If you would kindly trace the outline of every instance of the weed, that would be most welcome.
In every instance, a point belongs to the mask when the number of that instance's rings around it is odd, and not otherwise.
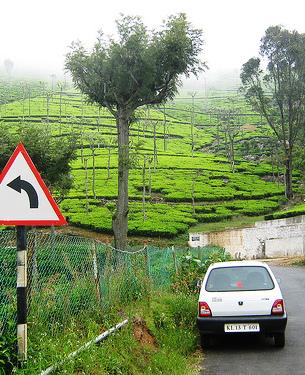
[[[13,321],[7,321],[4,333],[0,337],[0,374],[10,374],[13,368],[16,364],[17,357],[16,352],[17,347],[16,345],[17,341],[16,336],[16,323]]]

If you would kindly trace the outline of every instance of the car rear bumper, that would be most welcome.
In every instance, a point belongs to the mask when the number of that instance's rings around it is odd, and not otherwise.
[[[225,334],[224,325],[230,323],[259,323],[260,329],[259,333],[268,334],[279,333],[284,332],[287,324],[287,316],[231,316],[227,317],[204,317],[206,318],[198,317],[197,320],[197,326],[201,334]]]

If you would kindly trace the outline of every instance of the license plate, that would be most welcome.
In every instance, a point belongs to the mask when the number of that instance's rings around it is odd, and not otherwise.
[[[225,324],[224,327],[224,331],[227,333],[249,332],[260,332],[260,328],[258,323],[235,323],[233,324]]]

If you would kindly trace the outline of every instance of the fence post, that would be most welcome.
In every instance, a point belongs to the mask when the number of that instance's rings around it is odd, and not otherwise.
[[[17,355],[20,366],[27,360],[27,241],[26,226],[16,226],[17,234]]]
[[[177,263],[176,254],[174,246],[172,246],[173,259],[174,261],[175,273],[178,274],[178,267]]]
[[[93,239],[92,246],[92,250],[93,266],[94,276],[96,291],[97,298],[100,303],[101,300],[100,281],[99,275],[99,271],[97,259],[96,245],[96,241],[94,240]]]

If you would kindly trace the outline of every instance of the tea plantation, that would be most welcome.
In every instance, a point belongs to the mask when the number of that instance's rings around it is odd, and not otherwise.
[[[208,97],[198,95],[193,104],[190,96],[179,96],[173,101],[160,108],[145,108],[138,112],[134,121],[130,126],[131,146],[129,193],[130,200],[129,219],[129,234],[134,235],[173,237],[186,232],[191,226],[201,222],[215,222],[230,219],[237,216],[255,216],[269,214],[279,209],[284,200],[284,187],[279,181],[275,181],[274,167],[267,163],[243,159],[240,151],[245,140],[253,139],[256,143],[260,137],[268,137],[269,130],[259,115],[253,112],[236,92],[210,92]],[[54,137],[65,137],[71,134],[78,134],[77,158],[72,164],[74,187],[61,203],[61,208],[71,224],[105,233],[111,233],[111,218],[114,211],[117,192],[117,154],[115,121],[107,110],[86,104],[84,97],[73,91],[44,92],[41,88],[31,97],[14,93],[15,101],[2,101],[0,114],[2,124],[12,131],[18,131],[19,127],[32,125],[47,127]],[[217,126],[217,110],[233,105],[240,111],[240,131],[236,139],[236,153],[235,168],[233,172],[224,151],[222,141],[218,141],[218,151],[216,146]],[[277,168],[278,175],[282,174],[281,169]]]

